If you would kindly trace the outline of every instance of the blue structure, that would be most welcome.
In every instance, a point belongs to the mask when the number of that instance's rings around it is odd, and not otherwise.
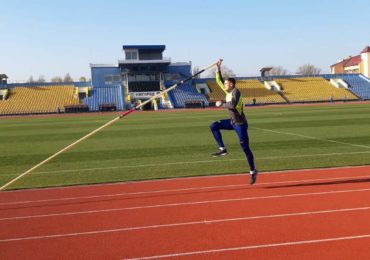
[[[169,92],[169,94],[173,101],[175,109],[176,108],[184,108],[187,102],[189,103],[188,106],[191,106],[191,102],[195,102],[197,103],[199,102],[202,106],[206,106],[210,105],[205,95],[198,93],[194,87],[193,87],[191,82],[189,83],[185,83],[182,85]],[[171,85],[166,86],[170,88]]]
[[[93,88],[120,86],[122,90],[122,98],[123,108],[128,108],[146,100],[164,90],[169,86],[174,84],[190,76],[191,74],[191,62],[182,62],[172,63],[170,58],[163,57],[166,45],[124,45],[123,50],[125,54],[125,60],[118,60],[118,64],[111,65],[105,64],[91,64],[92,82]],[[185,107],[186,102],[196,103],[208,105],[208,101],[204,95],[198,93],[196,89],[190,84],[186,84],[172,91],[166,96],[161,97],[156,100],[159,108],[170,107]],[[152,109],[154,104],[149,104],[143,109]]]
[[[0,74],[0,89],[8,88],[7,87],[7,80],[8,78],[6,74]]]
[[[83,103],[89,106],[89,110],[92,111],[99,111],[99,105],[115,105],[117,110],[123,110],[124,108],[122,93],[122,90],[120,86],[116,86],[108,87],[105,86],[101,87],[96,87],[91,90],[90,96],[83,99]]]
[[[362,99],[366,100],[370,100],[370,79],[369,79],[362,75],[358,74],[327,74],[323,75],[325,79],[339,78],[345,81],[349,86],[349,90]]]
[[[121,73],[119,67],[116,65],[94,64],[93,66],[91,63],[92,85],[94,87],[108,87],[117,86],[121,85],[121,79],[120,75]]]

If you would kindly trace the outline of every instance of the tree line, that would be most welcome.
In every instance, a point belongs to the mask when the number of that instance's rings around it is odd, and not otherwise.
[[[321,68],[319,68],[311,64],[305,64],[300,66],[295,74],[304,75],[316,75],[321,73]],[[268,73],[268,75],[273,76],[286,75],[290,74],[288,71],[281,66],[271,66],[272,68]]]
[[[67,83],[74,82],[73,78],[71,77],[69,73],[66,73],[64,77],[56,76],[50,79],[50,82],[56,83],[67,82]],[[42,75],[41,75],[36,79],[31,75],[27,81],[27,83],[43,83],[47,82],[46,78]],[[87,82],[87,78],[83,76],[82,75],[79,79],[79,82]]]
[[[322,70],[319,68],[311,64],[304,64],[299,67],[295,73],[296,74],[303,75],[315,75],[320,74]],[[291,73],[287,70],[281,66],[269,66],[272,68],[268,73],[267,75],[272,76],[286,75],[291,74],[295,74]],[[222,72],[222,76],[226,78],[227,77],[235,77],[236,75],[233,71],[233,70],[228,67],[224,65],[223,64],[221,68]],[[209,77],[211,78],[215,77],[216,73],[216,68],[212,68],[209,72],[205,77]],[[195,66],[193,70],[193,74],[196,74],[200,70],[198,66]],[[200,76],[199,74],[198,79]]]

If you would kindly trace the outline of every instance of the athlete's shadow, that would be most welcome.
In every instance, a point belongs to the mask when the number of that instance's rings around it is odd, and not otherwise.
[[[363,178],[359,179],[355,179],[341,180],[335,181],[321,182],[301,183],[297,184],[269,186],[263,187],[268,189],[283,188],[301,187],[318,186],[332,185],[343,184],[350,184],[363,183],[370,182],[370,178]]]

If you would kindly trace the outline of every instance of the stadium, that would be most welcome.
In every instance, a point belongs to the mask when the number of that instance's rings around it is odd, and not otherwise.
[[[66,113],[106,111],[121,111],[126,110],[149,99],[169,87],[191,76],[192,72],[191,62],[171,62],[170,58],[162,57],[166,45],[123,45],[125,59],[119,60],[117,64],[90,64],[91,70],[91,82],[51,83],[7,84],[7,74],[2,74],[1,79],[2,83],[0,93],[0,115],[51,113]],[[333,74],[268,76],[265,70],[258,77],[237,77],[237,84],[243,95],[243,104],[251,105],[286,104],[299,103],[361,101],[370,100],[370,82],[369,77],[370,49],[368,45],[358,56],[340,62],[332,66]],[[224,94],[217,86],[214,78],[196,78],[161,96],[153,100],[141,108],[145,110],[211,107],[215,105],[215,101],[224,99]],[[346,72],[339,74],[335,71]]]
[[[24,224],[33,219],[41,222],[35,226],[47,230],[46,223],[53,214],[69,223],[68,214],[78,214],[77,223],[90,211],[100,214],[106,211],[96,204],[108,197],[117,201],[157,199],[156,206],[137,206],[137,208],[159,208],[149,215],[161,223],[165,215],[172,215],[170,205],[187,205],[180,197],[187,196],[195,203],[206,203],[198,197],[218,192],[227,196],[239,194],[248,185],[243,173],[246,169],[245,162],[231,134],[224,135],[232,153],[225,159],[213,160],[208,156],[215,146],[208,133],[209,123],[224,115],[223,109],[215,108],[215,101],[224,100],[224,94],[218,87],[214,78],[194,78],[168,92],[163,91],[191,76],[191,62],[173,62],[163,56],[165,45],[124,45],[125,59],[115,64],[90,64],[92,82],[7,84],[7,75],[1,74],[2,83],[0,107],[1,114],[2,146],[8,152],[1,156],[1,184],[5,184],[47,157],[125,111],[137,106],[146,111],[138,111],[74,148],[49,161],[6,188],[31,190],[22,192],[7,192],[1,194],[2,215],[0,221],[6,225],[11,220],[20,227],[6,230],[0,244],[6,246],[10,243],[15,251],[22,241],[36,242],[44,237],[32,229],[21,237],[13,238],[13,233],[24,233]],[[359,189],[367,193],[369,164],[369,117],[370,79],[358,70],[342,74],[268,76],[263,69],[263,76],[237,78],[237,87],[241,90],[251,126],[249,130],[261,174],[257,187],[273,190],[281,189],[284,195],[257,190],[251,195],[236,200],[253,200],[263,196],[271,197],[271,201],[307,194],[344,193]],[[140,255],[141,246],[116,252],[104,250],[98,253],[91,249],[82,253],[87,257],[115,257],[121,253],[125,255]],[[122,234],[125,238],[136,218],[140,220],[144,216],[135,214],[133,219],[123,225]],[[158,256],[158,243],[146,242],[146,252]],[[213,251],[202,250],[191,253],[195,259],[207,254],[214,255]],[[250,247],[235,248],[236,257],[244,257]],[[67,208],[81,203],[93,204],[76,212]],[[60,203],[67,205],[60,213],[52,213],[54,208]],[[363,61],[369,58],[370,51],[368,46],[361,54]],[[56,258],[60,252],[51,245],[49,254]],[[67,239],[74,234],[67,229],[59,235]],[[34,188],[70,186],[77,186],[66,189],[56,188],[39,190]],[[96,243],[83,240],[86,232],[75,233],[88,245]],[[125,211],[131,208],[123,202],[123,207],[109,210]],[[107,214],[107,223],[111,223],[110,218],[116,218],[115,213]],[[306,187],[307,191],[284,191],[290,187],[294,190]],[[312,210],[313,214],[325,215],[323,210]],[[350,210],[368,210],[359,202],[360,206]],[[210,204],[222,202],[210,196]],[[140,180],[165,179],[161,181],[140,182]],[[335,184],[338,191],[325,190]],[[127,243],[131,246],[136,244],[136,234],[131,242]],[[2,250],[6,259],[12,251]],[[107,185],[79,186],[79,185],[112,183]],[[53,234],[44,238],[53,243]],[[217,221],[237,222],[234,218]],[[160,196],[172,198],[165,203]],[[217,257],[228,252],[228,248],[221,251]],[[41,207],[31,215],[32,207]],[[204,215],[204,208],[194,210]],[[198,178],[192,176],[220,176]],[[89,226],[96,222],[88,219]],[[279,248],[283,243],[273,243]],[[333,201],[344,201],[344,197]],[[238,203],[229,198],[230,203]]]
[[[189,17],[202,18],[209,13],[211,22],[200,20],[212,28],[214,14],[211,10],[225,11],[217,7],[197,2],[197,7],[174,4],[176,10],[159,0],[152,10],[145,10],[139,5],[125,3],[124,7],[132,7],[134,16],[116,2],[114,7],[95,3],[99,8],[89,7],[91,18],[81,9],[68,10],[65,3],[58,5],[61,12],[44,12],[46,21],[32,14],[32,19],[51,22],[44,25],[48,34],[35,40],[47,56],[53,56],[59,46],[66,46],[64,55],[76,45],[82,56],[73,54],[67,65],[71,67],[85,56],[81,49],[97,48],[92,39],[105,48],[117,43],[106,35],[117,34],[117,28],[124,28],[127,39],[139,39],[147,45],[121,40],[115,51],[96,54],[85,64],[88,80],[69,80],[30,82],[17,81],[15,70],[30,72],[26,57],[14,67],[1,61],[0,83],[0,259],[318,259],[369,259],[370,225],[370,48],[359,36],[351,44],[353,56],[337,53],[346,40],[325,31],[325,36],[334,38],[336,44],[325,50],[325,59],[333,60],[323,73],[274,73],[273,59],[279,57],[279,36],[299,42],[299,37],[306,34],[324,45],[325,39],[314,26],[268,34],[267,15],[276,12],[268,6],[261,5],[266,18],[255,22],[264,39],[256,37],[248,23],[248,39],[275,50],[259,60],[251,60],[240,34],[231,36],[236,45],[217,44],[214,40],[234,32],[240,26],[235,22],[230,30],[220,22],[216,31],[202,31]],[[54,38],[54,24],[60,18],[78,29],[80,16],[93,26],[79,38],[68,36]],[[221,65],[230,55],[230,48],[241,45],[236,54],[243,64],[256,63],[259,67],[251,75],[233,74]],[[241,122],[248,139],[239,136],[235,121],[230,128],[222,128],[221,146],[213,128],[239,112],[239,103],[248,123]],[[210,64],[198,66],[200,58],[185,45],[197,47],[208,56],[213,53]],[[256,168],[252,169],[245,147],[245,140],[253,153]],[[62,68],[62,59],[53,57],[49,67]],[[233,20],[248,19],[237,10],[232,10]],[[285,4],[286,11],[295,17],[305,16],[304,12],[294,12]],[[238,102],[230,94],[236,89],[240,94]],[[188,23],[194,26],[190,31],[180,26]],[[295,64],[306,62],[298,54]],[[327,21],[328,7],[321,3]],[[52,54],[48,53],[47,46],[55,44]],[[226,87],[233,79],[235,83],[230,91]],[[172,41],[171,36],[181,36],[179,41]],[[37,67],[42,60],[30,61]],[[163,38],[162,44],[149,44]],[[4,39],[4,50],[11,50]],[[201,44],[204,37],[207,42],[206,48]],[[321,46],[311,46],[319,53]],[[16,43],[17,34],[9,45]],[[28,34],[29,45],[34,39]],[[122,19],[122,9],[127,11]]]

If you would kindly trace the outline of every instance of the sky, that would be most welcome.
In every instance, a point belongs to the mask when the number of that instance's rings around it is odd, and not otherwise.
[[[309,63],[321,68],[323,73],[329,72],[330,66],[343,57],[358,55],[365,46],[370,45],[369,23],[370,2],[366,0],[266,0],[262,1],[236,0],[95,0],[0,0],[0,72],[8,75],[10,82],[26,81],[31,75],[37,79],[41,74],[48,80],[55,76],[63,76],[68,72],[76,81],[80,76],[91,77],[89,63],[117,64],[119,59],[124,59],[122,45],[142,45],[162,44],[166,45],[164,56],[169,57],[175,62],[191,61],[193,66],[205,67],[220,58],[224,58],[224,64],[235,72],[239,76],[248,76],[259,75],[259,69],[265,66],[281,66],[293,74],[300,65]]]

